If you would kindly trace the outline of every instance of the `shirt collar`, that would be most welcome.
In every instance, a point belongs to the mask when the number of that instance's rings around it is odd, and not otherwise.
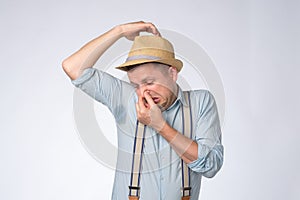
[[[167,109],[165,110],[167,111],[173,108],[177,103],[177,102],[181,102],[181,104],[185,105],[183,106],[188,106],[188,105],[185,98],[184,94],[181,88],[178,86],[178,93],[177,98],[171,106]]]

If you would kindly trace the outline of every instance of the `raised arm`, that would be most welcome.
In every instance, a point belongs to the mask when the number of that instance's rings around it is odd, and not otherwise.
[[[104,52],[119,39],[122,37],[126,37],[127,39],[132,40],[137,36],[138,36],[140,32],[148,32],[159,36],[160,34],[156,27],[152,23],[140,21],[141,22],[134,22],[120,25],[116,26],[110,30],[96,38],[86,44],[76,52],[67,58],[63,61],[62,66],[67,75],[73,80],[79,77],[85,69],[93,67],[94,65]]]

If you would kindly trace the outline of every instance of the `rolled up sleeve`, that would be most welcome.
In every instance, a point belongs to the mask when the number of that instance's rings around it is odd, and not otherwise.
[[[221,140],[221,130],[220,125],[217,108],[213,95],[207,90],[204,95],[200,95],[200,98],[197,100],[199,104],[199,113],[196,114],[197,117],[196,122],[197,123],[193,131],[195,134],[194,139],[198,145],[198,158],[187,165],[193,171],[200,173],[204,176],[209,178],[214,177],[223,165],[223,153],[224,149]]]

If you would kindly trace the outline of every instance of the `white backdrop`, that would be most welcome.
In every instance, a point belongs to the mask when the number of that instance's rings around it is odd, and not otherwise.
[[[300,36],[300,2],[296,0],[233,0],[223,1],[219,0],[185,1],[118,1],[82,0],[40,1],[2,0],[0,4],[0,52],[1,63],[0,134],[0,199],[11,200],[83,200],[110,199],[114,172],[98,162],[89,154],[81,143],[75,127],[73,116],[73,87],[61,68],[61,61],[88,41],[114,26],[121,23],[140,20],[151,21],[160,28],[176,31],[188,37],[203,47],[212,59],[222,79],[226,97],[226,111],[223,129],[223,140],[225,148],[225,160],[223,168],[215,178],[203,180],[200,199],[207,200],[267,200],[298,200],[300,196],[299,188],[300,182],[300,166],[299,127],[300,97],[299,92]]]

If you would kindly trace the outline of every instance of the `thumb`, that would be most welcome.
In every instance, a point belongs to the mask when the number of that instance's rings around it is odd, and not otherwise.
[[[145,91],[144,96],[147,101],[147,102],[150,106],[150,108],[155,105],[156,105],[153,100],[149,93],[147,91],[146,93]]]

